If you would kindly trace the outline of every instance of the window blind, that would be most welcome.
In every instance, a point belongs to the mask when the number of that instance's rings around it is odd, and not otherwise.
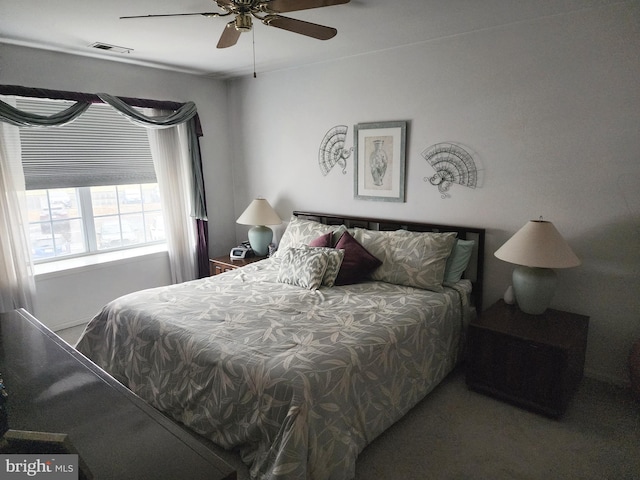
[[[156,177],[146,129],[133,124],[108,105],[93,104],[85,113],[71,123],[61,127],[33,128],[20,128],[22,160],[27,190],[39,189],[147,183],[156,183]],[[50,115],[67,107],[73,102],[20,97],[15,100],[18,109],[42,115]]]

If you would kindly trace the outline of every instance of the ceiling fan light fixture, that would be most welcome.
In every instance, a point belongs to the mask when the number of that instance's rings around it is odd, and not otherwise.
[[[244,13],[238,15],[235,19],[235,29],[241,32],[247,32],[251,31],[252,27],[252,20],[251,15]]]

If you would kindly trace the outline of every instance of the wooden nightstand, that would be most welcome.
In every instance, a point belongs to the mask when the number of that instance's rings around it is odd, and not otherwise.
[[[231,259],[228,255],[216,257],[209,260],[210,266],[210,277],[219,274],[245,266],[255,262],[263,260],[268,257],[262,256],[255,256],[242,259]]]
[[[498,397],[524,407],[552,416],[559,416],[563,414],[571,397],[582,378],[587,339],[589,317],[551,309],[540,315],[531,315],[521,312],[517,306],[510,306],[500,300],[469,325],[466,381],[469,388]]]

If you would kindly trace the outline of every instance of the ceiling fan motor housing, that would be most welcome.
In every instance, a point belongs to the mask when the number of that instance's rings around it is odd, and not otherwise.
[[[235,29],[241,32],[247,32],[251,31],[252,27],[252,19],[250,14],[246,13],[242,13],[237,15],[235,19]]]

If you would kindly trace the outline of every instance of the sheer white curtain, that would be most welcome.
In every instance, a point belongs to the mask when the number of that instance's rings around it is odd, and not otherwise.
[[[17,127],[0,121],[0,262],[3,266],[0,270],[0,313],[18,308],[24,308],[33,313],[35,293],[35,284],[27,234],[26,196],[22,166],[19,130]]]
[[[169,254],[171,274],[173,283],[179,283],[197,278],[197,253],[196,224],[192,214],[193,208],[192,201],[193,184],[187,127],[186,122],[170,128],[156,129],[148,129],[151,150],[159,186]],[[156,109],[154,113],[163,114]]]

